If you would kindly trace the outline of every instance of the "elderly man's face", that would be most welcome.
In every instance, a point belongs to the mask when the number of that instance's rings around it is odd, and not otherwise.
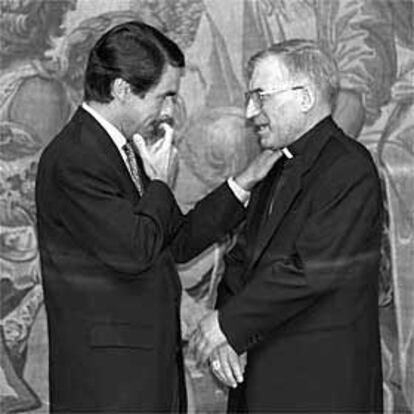
[[[268,57],[257,63],[249,82],[249,91],[258,91],[259,94],[256,93],[256,99],[249,99],[246,103],[246,118],[250,119],[254,123],[256,131],[259,137],[259,143],[263,149],[279,149],[288,145],[297,139],[303,127],[303,114],[301,111],[299,102],[300,96],[299,92],[301,86],[290,77],[287,70],[282,62],[277,57]],[[258,95],[261,95],[260,100]]]

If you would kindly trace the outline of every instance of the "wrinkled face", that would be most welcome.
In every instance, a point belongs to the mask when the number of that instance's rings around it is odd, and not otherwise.
[[[289,74],[283,63],[277,57],[271,56],[265,58],[257,63],[249,82],[249,91],[256,91],[262,94],[261,99],[254,99],[248,98],[246,102],[246,118],[253,122],[257,135],[258,133],[260,146],[264,149],[279,149],[288,145],[297,139],[303,127],[303,115],[300,105],[301,84],[291,79]]]
[[[162,76],[158,84],[147,92],[144,97],[132,94],[126,107],[124,115],[123,131],[126,137],[130,137],[137,132],[147,140],[155,140],[160,122],[167,120],[171,123],[174,117],[175,106],[183,69],[177,68],[168,65]]]

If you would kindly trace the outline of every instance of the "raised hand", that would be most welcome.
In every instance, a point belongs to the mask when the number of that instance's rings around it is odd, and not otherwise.
[[[174,177],[174,173],[177,163],[177,150],[173,143],[173,128],[164,122],[161,126],[165,131],[164,137],[151,144],[147,144],[142,136],[137,134],[133,136],[133,143],[136,149],[139,153],[142,159],[145,171],[151,180],[160,180],[170,185]]]
[[[263,150],[245,169],[234,178],[237,183],[245,190],[249,191],[253,188],[255,184],[262,180],[267,174],[270,170],[274,164],[282,155],[281,151],[277,150]]]

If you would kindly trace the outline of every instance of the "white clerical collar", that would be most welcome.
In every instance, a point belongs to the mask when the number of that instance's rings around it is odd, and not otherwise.
[[[291,151],[286,147],[285,147],[281,149],[281,151],[284,155],[286,158],[291,159],[294,157]]]

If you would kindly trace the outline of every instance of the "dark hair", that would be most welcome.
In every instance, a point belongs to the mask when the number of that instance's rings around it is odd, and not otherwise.
[[[143,95],[153,87],[157,85],[167,64],[179,68],[184,67],[185,63],[184,55],[178,46],[155,28],[139,21],[132,21],[115,26],[101,37],[90,52],[85,75],[84,88],[85,101],[95,101],[105,103],[112,101],[111,88],[112,82],[117,78],[121,78],[131,85],[133,93]]]
[[[247,75],[250,78],[258,62],[259,62],[270,56],[274,56],[280,58],[284,64],[292,78],[299,76],[304,75],[318,87],[322,95],[331,106],[334,105],[339,87],[339,82],[338,69],[333,57],[316,42],[311,40],[303,39],[291,39],[273,45],[251,57],[247,66]]]

